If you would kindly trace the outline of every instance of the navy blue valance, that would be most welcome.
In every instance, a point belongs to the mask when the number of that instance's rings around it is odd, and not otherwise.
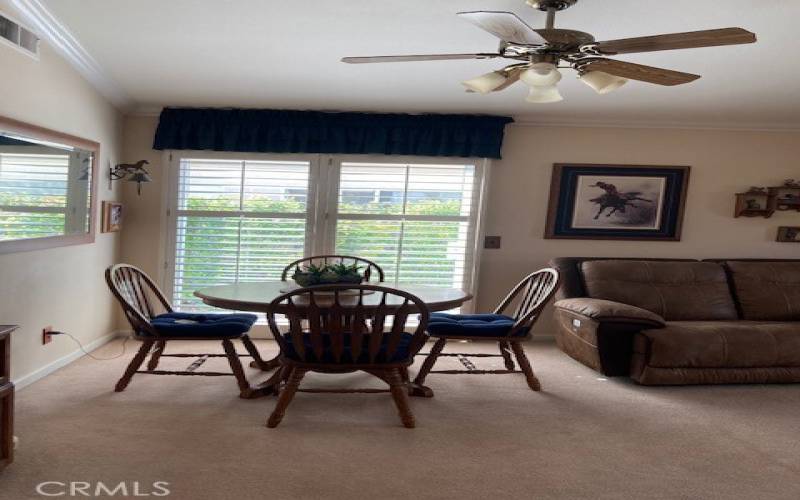
[[[371,154],[499,158],[501,149],[505,125],[513,121],[511,117],[475,115],[427,115],[271,110],[188,108],[166,108],[162,111],[154,142],[154,150],[203,150],[245,152],[354,154]]]

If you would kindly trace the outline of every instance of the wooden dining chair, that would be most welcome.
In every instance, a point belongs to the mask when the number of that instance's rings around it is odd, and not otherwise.
[[[281,276],[281,281],[286,281],[294,271],[307,265],[328,265],[335,264],[356,265],[363,266],[363,276],[365,282],[370,282],[372,278],[377,278],[378,282],[385,282],[385,274],[383,270],[379,265],[372,261],[361,257],[342,255],[317,255],[296,260],[285,267]]]
[[[442,313],[432,313],[427,330],[429,335],[437,339],[430,352],[425,359],[412,385],[412,395],[430,397],[434,394],[424,383],[429,373],[448,374],[497,374],[524,373],[529,387],[535,391],[541,390],[541,386],[524,351],[522,343],[531,337],[532,328],[546,305],[557,291],[560,281],[559,273],[555,269],[545,268],[528,275],[514,287],[492,314],[472,314],[462,315]],[[455,356],[463,359],[471,357],[503,357],[506,370],[432,370],[439,356]],[[485,340],[498,342],[500,354],[452,353],[442,353],[447,341],[452,340]],[[514,305],[517,305],[512,315],[503,314]],[[515,358],[521,370],[515,369],[512,353]]]
[[[409,405],[407,367],[413,363],[414,357],[427,340],[426,330],[429,314],[426,304],[416,296],[403,291],[376,285],[363,284],[359,285],[334,285],[300,289],[281,295],[271,303],[267,317],[271,331],[280,347],[280,359],[283,367],[285,383],[280,392],[276,406],[266,425],[272,429],[280,423],[288,406],[297,392],[313,392],[358,393],[391,392],[403,425],[409,428],[415,427],[415,419]],[[364,371],[386,382],[390,389],[300,389],[300,383],[308,371],[324,373],[342,373]],[[288,319],[288,333],[279,330],[277,318],[280,314]],[[379,300],[370,300],[370,306],[364,303],[367,294],[378,294]],[[418,315],[418,323],[410,326],[407,321],[413,315]]]
[[[202,314],[175,312],[162,292],[149,276],[134,266],[126,264],[115,264],[106,269],[105,279],[114,297],[118,300],[133,331],[133,337],[143,343],[115,387],[116,392],[123,391],[137,372],[156,375],[211,376],[235,376],[242,397],[251,397],[250,387],[232,340],[239,339],[261,369],[270,369],[247,334],[258,317],[253,314]],[[166,343],[173,340],[192,341],[220,340],[225,354],[202,353],[180,354],[164,354]],[[161,357],[198,358],[190,367],[182,371],[156,370]],[[226,357],[233,372],[195,371],[209,357]],[[149,354],[150,356],[146,371],[138,370]]]

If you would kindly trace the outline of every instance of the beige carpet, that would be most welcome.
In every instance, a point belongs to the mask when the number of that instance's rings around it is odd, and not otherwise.
[[[545,390],[537,394],[528,390],[521,375],[483,376],[432,375],[428,380],[437,397],[411,400],[419,426],[413,430],[402,428],[388,395],[298,394],[279,429],[263,427],[275,399],[239,400],[233,378],[137,376],[124,394],[111,391],[128,358],[102,362],[85,358],[21,391],[17,399],[18,460],[0,476],[0,499],[40,498],[33,488],[42,481],[101,481],[109,485],[139,482],[143,494],[155,480],[169,482],[170,499],[188,500],[313,499],[335,498],[364,499],[552,499],[799,499],[800,488],[800,386],[748,386],[644,388],[623,379],[605,379],[568,358],[549,343],[534,343],[527,348]],[[307,386],[334,382],[364,386],[372,383],[367,375],[327,376],[307,376]],[[104,357],[120,351],[120,341],[95,352]],[[186,367],[192,359],[171,358],[163,366]],[[274,353],[274,343],[260,342],[262,350]],[[206,367],[222,368],[223,360],[213,360]],[[497,361],[475,360],[481,369]],[[249,377],[262,378],[262,373],[248,369]]]

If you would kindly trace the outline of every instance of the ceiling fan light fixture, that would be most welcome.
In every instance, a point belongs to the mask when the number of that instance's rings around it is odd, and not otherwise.
[[[529,94],[525,100],[529,103],[540,104],[553,103],[563,101],[563,97],[560,93],[556,85],[549,86],[531,86],[530,89]]]
[[[502,85],[507,81],[508,77],[504,72],[498,71],[494,71],[475,78],[461,82],[463,86],[472,91],[482,94],[488,94]]]
[[[540,104],[558,102],[564,100],[558,89],[557,85],[562,78],[562,74],[558,70],[555,64],[546,62],[542,62],[533,64],[520,75],[520,80],[530,88],[526,102]]]
[[[527,85],[531,87],[547,87],[556,85],[562,78],[562,74],[558,70],[555,64],[549,63],[536,63],[532,65],[520,75],[520,80]]]
[[[628,79],[609,74],[601,71],[591,71],[579,74],[579,79],[594,90],[599,94],[607,94],[621,87],[627,83]]]

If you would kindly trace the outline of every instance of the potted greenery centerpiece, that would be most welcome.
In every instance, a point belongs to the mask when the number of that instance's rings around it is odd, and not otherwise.
[[[320,266],[313,264],[306,265],[302,269],[298,266],[292,276],[296,284],[302,287],[330,284],[358,284],[362,282],[364,278],[360,272],[360,268],[357,264],[347,265],[339,262],[339,264],[325,265]]]

